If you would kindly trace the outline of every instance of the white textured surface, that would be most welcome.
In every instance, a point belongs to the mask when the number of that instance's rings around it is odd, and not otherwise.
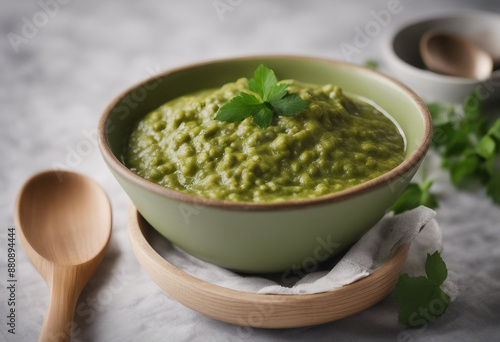
[[[134,258],[126,231],[127,197],[104,166],[91,136],[102,110],[113,97],[128,86],[152,73],[188,63],[215,58],[263,53],[288,53],[344,59],[338,45],[343,42],[352,44],[356,26],[361,28],[374,19],[369,11],[385,9],[390,1],[252,1],[220,0],[225,3],[240,3],[220,19],[213,5],[214,1],[66,1],[47,22],[14,52],[7,35],[11,32],[22,35],[23,17],[30,21],[44,19],[38,1],[1,1],[0,6],[0,199],[1,226],[0,231],[0,341],[36,341],[48,302],[48,291],[42,279],[17,243],[16,336],[8,334],[6,325],[7,305],[6,236],[8,227],[13,225],[12,211],[16,193],[26,178],[40,170],[62,165],[92,177],[104,187],[110,196],[114,211],[114,223],[111,244],[103,262],[81,296],[75,319],[77,326],[74,341],[285,341],[319,340],[360,341],[494,341],[500,334],[500,209],[492,204],[482,191],[458,192],[452,188],[446,175],[439,176],[435,187],[441,203],[437,218],[443,232],[443,256],[457,287],[454,301],[445,316],[421,329],[406,331],[397,323],[397,307],[390,296],[368,310],[344,320],[312,328],[281,330],[247,329],[218,322],[195,313],[172,300],[153,283]],[[401,0],[402,12],[391,17],[387,26],[351,59],[361,64],[366,58],[381,58],[381,46],[384,36],[397,25],[414,17],[452,8],[470,7],[500,12],[500,5],[495,1],[419,1]],[[436,168],[430,172],[440,174]]]

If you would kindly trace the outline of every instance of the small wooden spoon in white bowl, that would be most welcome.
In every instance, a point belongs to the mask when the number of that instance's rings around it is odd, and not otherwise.
[[[425,65],[432,71],[446,75],[475,79],[480,80],[485,80],[491,76],[493,68],[493,59],[489,54],[467,38],[453,33],[437,30],[432,30],[425,33],[420,40],[420,53]]]
[[[110,202],[104,190],[92,180],[77,173],[62,171],[47,171],[35,175],[24,184],[16,200],[15,213],[15,220],[21,244],[26,253],[47,283],[50,291],[50,299],[47,314],[38,341],[69,341],[71,336],[71,326],[78,297],[105,254],[111,234],[112,219]]]

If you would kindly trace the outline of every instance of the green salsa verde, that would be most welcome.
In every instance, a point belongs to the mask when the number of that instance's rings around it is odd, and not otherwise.
[[[231,201],[266,202],[312,198],[344,190],[377,177],[393,169],[403,161],[405,149],[405,140],[398,128],[392,120],[373,105],[355,96],[343,94],[342,89],[333,85],[311,85],[292,80],[282,81],[288,84],[288,92],[297,94],[310,105],[307,109],[293,117],[275,116],[271,125],[264,131],[254,124],[251,117],[235,123],[217,121],[213,119],[220,107],[241,92],[249,92],[247,79],[243,78],[217,89],[207,90],[184,96],[170,101],[148,114],[135,125],[125,149],[124,158],[125,165],[140,176],[168,188],[206,198]]]

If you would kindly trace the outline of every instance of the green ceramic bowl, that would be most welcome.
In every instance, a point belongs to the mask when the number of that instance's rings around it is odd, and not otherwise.
[[[98,127],[98,139],[101,152],[109,168],[144,218],[162,235],[187,252],[209,262],[234,270],[248,272],[280,272],[301,267],[311,270],[320,262],[343,251],[355,242],[384,215],[407,185],[418,168],[428,149],[432,138],[431,118],[423,102],[410,90],[395,80],[366,68],[336,61],[305,57],[273,56],[255,56],[202,63],[169,71],[144,81],[121,94],[108,107],[103,114]],[[387,111],[399,124],[407,138],[407,150],[404,162],[394,169],[380,177],[347,190],[313,199],[272,203],[244,203],[205,199],[165,188],[142,178],[125,167],[122,161],[124,145],[134,122],[169,100],[202,89],[218,87],[244,76],[250,78],[257,66],[262,63],[274,70],[280,79],[295,79],[305,82],[321,84],[331,83],[372,100]]]

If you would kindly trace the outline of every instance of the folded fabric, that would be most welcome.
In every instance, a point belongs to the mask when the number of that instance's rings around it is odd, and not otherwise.
[[[150,239],[153,248],[169,262],[190,275],[217,285],[241,291],[261,293],[284,294],[310,294],[334,290],[367,276],[389,260],[401,245],[415,240],[412,245],[405,268],[412,275],[423,274],[426,252],[432,252],[441,248],[441,233],[438,225],[434,219],[435,211],[422,206],[397,215],[388,214],[372,228],[355,244],[346,253],[331,269],[309,273],[290,287],[279,285],[280,277],[266,276],[242,275],[203,261],[175,247],[167,240],[159,237]],[[425,226],[425,232],[418,236]]]
[[[308,294],[329,291],[339,288],[369,275],[389,260],[401,245],[411,242],[419,233],[428,222],[434,218],[436,212],[426,207],[421,206],[398,215],[387,215],[381,220],[358,241],[330,271],[316,272],[307,275],[290,288],[278,285],[267,286],[258,291],[258,293],[287,294]]]

